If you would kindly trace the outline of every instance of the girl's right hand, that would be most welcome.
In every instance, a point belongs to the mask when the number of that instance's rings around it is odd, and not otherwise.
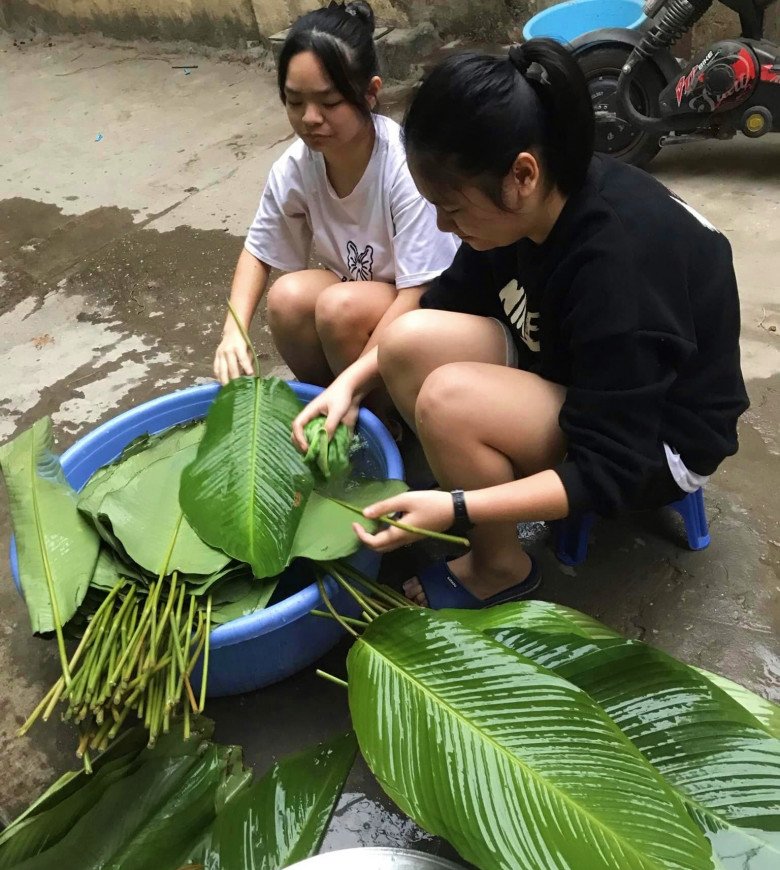
[[[307,405],[295,419],[292,425],[293,441],[302,453],[307,451],[308,445],[303,431],[306,424],[320,416],[327,417],[325,428],[329,440],[332,439],[338,425],[343,422],[348,428],[353,429],[357,421],[359,410],[360,398],[356,395],[353,387],[342,375]]]
[[[253,360],[250,351],[240,333],[236,331],[226,331],[216,351],[213,368],[215,376],[223,386],[231,380],[243,375],[255,375]]]

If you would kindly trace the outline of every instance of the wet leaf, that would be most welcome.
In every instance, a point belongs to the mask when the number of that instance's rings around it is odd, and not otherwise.
[[[712,867],[711,848],[670,786],[585,692],[525,657],[445,615],[426,610],[402,609],[378,617],[355,643],[348,658],[350,708],[361,751],[386,792],[425,830],[447,838],[467,860],[486,870],[520,868],[611,870]]]
[[[578,618],[572,622],[588,628],[578,634],[543,630],[553,626],[534,617],[545,609],[538,602],[522,602],[464,618],[475,628],[480,622],[490,637],[559,674],[588,693],[680,795],[686,807],[713,844],[722,867],[737,870],[760,870],[780,865],[780,741],[768,733],[763,723],[713,681],[694,669],[641,642],[618,637],[591,639],[581,634],[604,634]],[[460,620],[459,612],[451,611],[452,617]]]
[[[255,577],[262,579],[280,574],[296,557],[331,560],[354,553],[361,546],[351,527],[359,518],[329,498],[334,494],[359,507],[407,489],[400,481],[333,482],[332,488],[323,485],[314,492],[315,480],[291,440],[291,423],[302,406],[288,385],[277,379],[237,378],[222,389],[208,413],[205,434],[195,461],[183,472],[180,493],[181,506],[195,531],[206,541],[239,560],[250,563]],[[370,520],[361,521],[369,527],[376,527]]]
[[[53,632],[56,622],[63,625],[72,618],[85,595],[98,557],[99,537],[77,509],[77,496],[66,480],[58,458],[53,452],[52,420],[44,418],[0,448],[0,465],[8,492],[12,525],[15,533],[20,579],[33,631],[37,633]],[[56,621],[52,609],[52,591],[58,612]]]

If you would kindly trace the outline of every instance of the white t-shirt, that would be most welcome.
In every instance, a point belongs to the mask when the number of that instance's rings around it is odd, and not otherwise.
[[[374,280],[394,284],[399,289],[426,284],[450,266],[459,243],[455,235],[440,232],[436,225],[435,209],[419,193],[409,173],[398,124],[387,117],[374,115],[376,138],[371,158],[362,178],[348,196],[339,199],[328,180],[323,156],[298,140],[273,164],[256,216],[247,236],[245,246],[256,258],[287,273],[306,269],[312,252],[331,270],[343,280]]]

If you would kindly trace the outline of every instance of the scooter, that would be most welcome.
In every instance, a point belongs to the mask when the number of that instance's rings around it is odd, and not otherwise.
[[[644,9],[648,20],[643,29],[603,29],[587,33],[572,41],[571,47],[586,76],[596,115],[596,150],[641,167],[646,166],[663,146],[707,139],[730,139],[740,132],[755,139],[770,132],[780,132],[780,46],[763,39],[765,9],[776,0],[721,0],[740,16],[742,38],[717,42],[688,62],[678,61],[670,49],[694,25],[715,0],[646,0]]]

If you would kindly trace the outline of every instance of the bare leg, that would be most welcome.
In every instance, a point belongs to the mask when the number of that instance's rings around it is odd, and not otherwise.
[[[396,298],[397,292],[394,286],[383,282],[343,282],[329,286],[321,292],[316,302],[315,313],[316,330],[323,352],[334,375],[339,374],[361,356],[377,325]]]
[[[431,374],[425,382],[418,398],[416,414],[419,434],[432,468],[444,488],[480,489],[528,476],[553,466],[563,459],[566,449],[565,438],[558,425],[558,416],[565,397],[565,389],[527,372],[477,363],[462,363],[443,366]],[[516,523],[485,523],[470,532],[471,551],[449,566],[465,587],[479,598],[487,598],[524,580],[530,572],[531,562],[517,541]],[[413,579],[406,584],[406,595],[422,604],[426,603],[419,581]]]
[[[284,275],[275,282],[268,292],[267,307],[269,323],[276,347],[296,378],[304,382],[325,386],[332,381],[333,376],[316,330],[315,321],[315,308],[320,294],[336,280],[334,274],[325,270],[307,270]]]
[[[563,388],[530,374],[505,367],[506,351],[504,332],[499,325],[489,319],[447,312],[421,310],[406,315],[391,325],[380,345],[380,370],[397,407],[418,432],[432,470],[444,488],[476,489],[503,483],[547,469],[561,460],[565,452],[565,441],[557,420],[566,393]],[[450,564],[454,573],[476,597],[486,598],[522,581],[529,573],[531,563],[518,542],[515,523],[485,525],[472,531],[470,553]],[[423,605],[427,603],[417,578],[405,584],[407,596]]]
[[[506,361],[505,335],[501,326],[492,319],[459,313],[420,309],[403,315],[388,326],[379,344],[379,365],[383,380],[396,407],[410,426],[415,427],[415,409],[418,395],[427,377],[437,368],[448,363],[474,361],[503,365]]]

